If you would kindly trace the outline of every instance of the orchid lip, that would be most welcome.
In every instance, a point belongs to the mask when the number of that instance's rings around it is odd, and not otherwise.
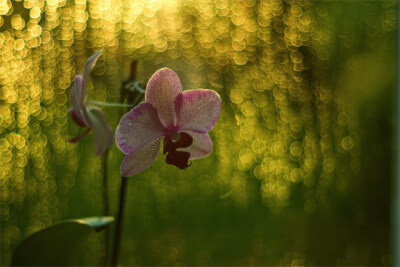
[[[171,132],[171,135],[175,133],[179,136],[178,140],[174,141],[171,136],[165,137],[164,141],[164,145],[163,154],[167,154],[166,157],[166,163],[173,165],[181,169],[185,169],[191,165],[188,162],[190,157],[190,153],[182,151],[179,151],[176,149],[188,147],[193,143],[193,138],[188,134],[184,132],[178,133],[180,132]]]

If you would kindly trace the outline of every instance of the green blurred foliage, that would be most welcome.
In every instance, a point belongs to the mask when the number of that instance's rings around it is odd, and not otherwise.
[[[37,0],[15,1],[0,1],[0,128],[1,264],[10,264],[12,250],[24,236],[64,219],[101,215],[103,206],[101,193],[102,159],[93,155],[93,141],[90,135],[77,145],[69,144],[66,140],[80,131],[67,116],[70,88],[76,73],[83,70],[84,61],[94,52],[105,49],[92,74],[89,96],[92,100],[118,102],[121,82],[128,76],[130,61],[139,60],[138,77],[145,82],[159,67],[169,67],[179,74],[184,89],[209,88],[219,92],[223,102],[221,115],[211,134],[214,150],[208,158],[197,160],[185,172],[166,164],[161,154],[151,167],[129,181],[121,260],[122,265],[390,265],[392,261],[390,213],[393,141],[396,46],[395,38],[398,22],[398,1],[292,1],[250,0],[236,1],[220,0],[188,1],[74,0]],[[113,146],[108,159],[108,173],[112,215],[116,212],[121,153]],[[92,238],[82,263],[93,264],[101,256],[101,239]],[[111,126],[116,127],[120,114],[118,110],[104,109]]]
[[[22,241],[15,249],[12,261],[12,266],[76,266],[79,262],[79,257],[82,253],[85,242],[91,235],[104,229],[113,221],[113,217],[103,217],[96,217],[84,218],[76,220],[68,220],[43,229],[34,233]]]

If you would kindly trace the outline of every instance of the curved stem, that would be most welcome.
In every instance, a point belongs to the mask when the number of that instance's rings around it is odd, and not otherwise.
[[[118,212],[116,220],[116,230],[114,238],[113,254],[112,255],[111,266],[118,266],[119,262],[120,247],[121,241],[122,225],[123,219],[126,194],[128,178],[121,176],[120,196],[118,208]]]
[[[133,84],[134,87],[139,93],[144,94],[145,92],[146,91],[142,88],[141,87],[139,82],[137,81],[136,80]]]
[[[77,142],[87,135],[90,131],[92,129],[88,128],[86,130],[79,135],[73,138],[68,139],[68,142],[72,143],[76,143]]]

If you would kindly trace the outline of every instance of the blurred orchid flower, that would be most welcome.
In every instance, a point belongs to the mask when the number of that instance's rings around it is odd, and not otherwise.
[[[76,137],[67,140],[72,143],[76,143],[89,133],[93,129],[95,155],[100,156],[113,144],[114,135],[112,130],[106,119],[102,110],[96,107],[93,107],[86,105],[86,100],[87,90],[90,74],[94,66],[102,51],[98,51],[85,62],[83,76],[79,74],[76,76],[74,84],[71,90],[71,98],[73,106],[68,111],[76,124],[82,127],[86,127],[86,130]]]
[[[208,133],[215,124],[221,110],[221,100],[218,94],[212,90],[198,89],[182,92],[180,80],[176,73],[169,69],[165,68],[157,71],[151,78],[148,83],[144,102],[140,104],[124,115],[121,119],[116,131],[116,142],[121,151],[126,154],[121,165],[121,175],[126,176],[131,176],[140,172],[149,166],[156,158],[159,152],[161,139],[164,138],[163,149],[163,154],[167,154],[165,163],[174,165],[181,169],[189,167],[188,160],[202,158],[210,154],[212,150],[212,143]]]

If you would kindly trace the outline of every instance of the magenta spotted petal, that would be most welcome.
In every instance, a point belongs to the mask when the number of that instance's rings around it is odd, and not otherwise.
[[[182,93],[181,84],[179,78],[176,73],[169,69],[165,68],[156,72],[150,79],[147,86],[146,93],[146,102],[150,104],[157,110],[158,116],[162,124],[166,127],[173,127],[176,123],[176,117],[174,105],[174,101],[178,95]]]
[[[163,151],[166,156],[166,162],[176,166],[181,169],[185,169],[191,165],[190,160],[206,157],[212,150],[212,143],[208,133],[215,124],[221,110],[221,100],[218,94],[211,90],[201,89],[189,90],[182,93],[181,84],[177,74],[169,69],[165,68],[156,72],[150,79],[146,89],[146,101],[134,108],[122,117],[116,131],[116,141],[118,146],[126,155],[121,165],[121,175],[130,176],[136,174],[149,166],[155,159],[159,151],[159,143],[162,137],[164,140]]]
[[[161,137],[163,137],[164,133],[164,128],[159,119],[157,115],[157,110],[150,104],[145,102],[140,104],[122,117],[116,131],[116,138],[117,144],[121,151],[125,154],[129,154],[139,149],[149,143]]]
[[[188,130],[205,133],[209,131],[215,124],[220,112],[221,106],[221,100],[218,94],[211,90],[201,89],[194,90],[189,90],[184,92],[178,96],[175,100],[175,108],[177,116],[177,123],[180,127],[181,130]]]
[[[71,90],[71,101],[73,106],[67,111],[70,113],[73,120],[78,126],[86,128],[84,132],[76,137],[69,139],[69,142],[76,143],[89,133],[90,129],[93,131],[94,141],[94,148],[96,156],[102,155],[108,148],[112,146],[114,139],[114,134],[104,115],[103,111],[97,108],[86,105],[86,100],[87,88],[91,72],[102,51],[99,51],[93,55],[86,61],[83,75],[77,75],[73,86]]]
[[[160,148],[160,138],[155,140],[154,140],[146,145],[137,150],[133,153],[126,155],[122,161],[120,171],[122,176],[131,176],[138,173],[142,171],[150,165],[156,158],[159,152]]]

